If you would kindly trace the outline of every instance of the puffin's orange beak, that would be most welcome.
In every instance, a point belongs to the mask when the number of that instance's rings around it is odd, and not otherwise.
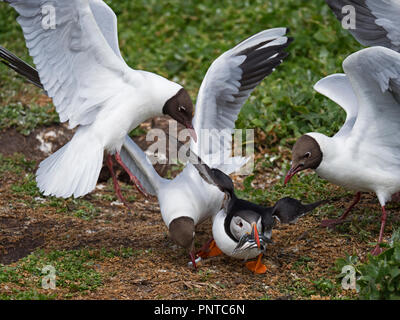
[[[252,224],[253,228],[254,238],[256,242],[259,249],[260,249],[261,246],[258,232],[256,223],[254,223]]]

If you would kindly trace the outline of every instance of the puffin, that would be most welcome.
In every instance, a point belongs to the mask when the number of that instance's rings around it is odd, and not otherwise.
[[[400,130],[400,49],[400,28],[397,27],[400,10],[400,2],[379,0],[326,0],[327,3],[339,20],[344,18],[341,8],[350,4],[355,10],[356,24],[357,28],[348,30],[360,43],[369,47],[352,54],[343,61],[344,74],[333,74],[317,82],[314,89],[335,102],[344,109],[347,115],[345,123],[337,133],[331,137],[315,132],[305,134],[298,139],[292,148],[292,165],[285,179],[285,185],[297,173],[307,169],[314,170],[321,178],[355,192],[355,198],[349,207],[338,219],[322,221],[322,227],[332,227],[344,221],[351,210],[360,200],[362,191],[375,193],[381,206],[381,225],[377,244],[371,253],[376,256],[382,252],[381,245],[387,216],[386,203],[400,191],[400,177],[397,173],[400,169],[400,141],[397,137]]]
[[[188,158],[189,162],[194,166],[206,183],[217,187],[225,196],[222,209],[213,217],[212,230],[214,244],[210,245],[211,255],[199,254],[200,258],[212,256],[216,256],[219,248],[219,253],[223,253],[233,258],[245,260],[245,267],[256,274],[262,274],[266,272],[267,268],[262,262],[262,258],[267,249],[268,244],[273,243],[272,239],[272,231],[275,226],[277,221],[284,224],[294,224],[302,217],[322,204],[326,202],[326,200],[319,201],[311,204],[304,205],[299,200],[288,197],[283,198],[279,200],[271,207],[265,207],[237,197],[234,190],[234,185],[232,179],[226,174],[217,168],[211,168],[193,151],[187,148]],[[256,261],[248,261],[246,260],[257,257]],[[186,147],[178,142],[182,148]]]

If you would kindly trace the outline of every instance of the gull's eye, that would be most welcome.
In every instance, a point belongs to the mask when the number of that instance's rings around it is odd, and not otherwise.
[[[179,106],[178,109],[179,113],[180,112],[186,111],[186,108],[183,106]]]
[[[311,152],[307,152],[304,156],[304,158],[310,158],[311,156]]]

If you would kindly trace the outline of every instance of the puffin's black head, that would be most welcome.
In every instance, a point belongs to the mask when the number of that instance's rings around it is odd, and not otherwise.
[[[319,145],[315,139],[307,135],[302,135],[297,141],[293,147],[292,152],[292,164],[291,168],[287,174],[285,180],[286,185],[294,175],[299,172],[306,169],[317,169],[321,162],[323,157],[323,155]]]
[[[272,237],[272,230],[276,224],[276,218],[272,215],[273,208],[269,207],[267,207],[264,214],[262,216],[262,230],[264,237],[272,241],[271,239]]]
[[[225,229],[230,237],[239,243],[235,249],[237,251],[244,250],[250,247],[255,246],[264,251],[266,246],[266,241],[269,242],[269,239],[264,239],[263,235],[259,232],[262,230],[262,217],[257,213],[251,210],[241,210],[234,215],[230,221],[229,230]]]
[[[187,91],[183,88],[178,91],[176,95],[175,95],[166,102],[162,110],[163,114],[169,115],[175,120],[185,126],[189,131],[193,139],[197,142],[197,136],[193,128],[192,122],[193,114],[194,109],[192,101]]]

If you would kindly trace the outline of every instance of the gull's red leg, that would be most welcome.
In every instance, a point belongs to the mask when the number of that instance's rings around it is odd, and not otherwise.
[[[194,269],[197,270],[196,257],[195,253],[192,251],[191,250],[190,255],[191,261]]]
[[[197,250],[196,257],[199,253],[204,252],[208,249],[209,249],[210,244],[213,243],[211,242],[215,240],[212,238],[206,242],[199,250],[198,252]]]
[[[371,254],[377,256],[375,255],[379,255],[384,250],[378,245],[382,242],[383,238],[383,235],[387,217],[387,212],[386,214],[385,206],[382,206],[381,226],[378,242],[378,243],[374,249]]]
[[[131,209],[127,202],[122,194],[121,189],[114,171],[113,168],[112,158],[111,155],[107,154],[106,160],[106,164],[111,174],[115,191],[119,200],[128,208],[130,212]]]
[[[138,179],[132,173],[129,169],[124,163],[121,158],[119,153],[117,152],[116,151],[115,156],[116,160],[128,174],[131,180],[135,185],[139,192],[143,194],[146,197],[148,197],[148,195],[144,188]]]
[[[343,223],[348,215],[354,207],[360,201],[361,197],[361,193],[359,192],[357,192],[354,199],[352,203],[346,211],[337,219],[333,219],[323,220],[320,225],[322,227],[326,227],[331,228],[339,224]]]
[[[392,194],[392,198],[391,200],[395,202],[400,202],[400,192],[395,193],[393,196]]]

